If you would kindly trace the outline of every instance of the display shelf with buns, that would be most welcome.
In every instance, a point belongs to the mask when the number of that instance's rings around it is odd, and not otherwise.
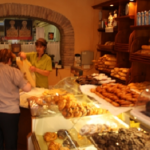
[[[138,82],[138,83],[146,81],[150,81],[150,76],[149,78],[150,72],[150,66],[149,59],[150,61],[149,52],[150,46],[149,42],[150,36],[149,31],[150,33],[150,26],[145,24],[144,22],[144,25],[141,21],[141,26],[139,20],[137,20],[137,13],[140,12],[149,11],[149,7],[150,1],[146,1],[137,0],[136,3],[135,17],[135,21],[134,25],[130,26],[130,30],[131,28],[133,31],[131,35],[130,34],[129,45],[130,56],[131,66],[131,75],[130,82]],[[138,26],[137,24],[138,22]]]
[[[101,52],[101,56],[105,56],[105,54],[113,54],[115,57],[116,55],[117,64],[116,62],[116,67],[121,68],[129,68],[131,67],[130,54],[130,49],[134,35],[132,33],[133,30],[129,27],[135,24],[136,18],[135,20],[136,15],[135,14],[137,5],[136,1],[133,2],[118,0],[117,5],[118,6],[117,11],[118,9],[117,18],[114,19],[117,21],[117,30],[116,34],[112,34],[101,33],[101,40],[99,43],[98,47],[98,51]],[[112,1],[109,1],[100,4],[93,7],[95,9],[102,9],[102,17],[103,19],[108,17],[108,12],[109,12],[116,9],[112,7],[113,8],[110,7],[110,3],[112,4],[116,2]],[[110,41],[114,41],[114,51],[110,50],[110,46],[105,47],[105,44]],[[101,65],[98,65],[100,66],[95,68],[101,73],[103,72],[109,74],[109,75],[111,74],[107,71],[104,71],[110,68],[101,68]],[[116,80],[117,82],[126,84],[130,81],[129,76],[125,81],[123,78],[123,80],[116,78]],[[104,9],[103,11],[103,7],[105,7],[110,8],[110,9],[106,10]],[[110,37],[111,34],[111,38]]]
[[[98,45],[98,49],[97,50],[101,52],[101,51],[108,52],[112,53],[113,55],[115,53],[114,49],[114,45],[108,45],[104,44],[106,45]]]

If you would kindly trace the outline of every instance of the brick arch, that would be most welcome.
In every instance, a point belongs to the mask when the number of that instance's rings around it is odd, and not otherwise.
[[[60,46],[60,50],[62,63],[64,66],[69,66],[73,65],[74,55],[74,30],[72,26],[70,21],[64,16],[61,14],[50,9],[38,6],[26,4],[7,3],[3,4],[0,4],[0,17],[20,17],[35,18],[53,24],[59,29],[61,38]]]

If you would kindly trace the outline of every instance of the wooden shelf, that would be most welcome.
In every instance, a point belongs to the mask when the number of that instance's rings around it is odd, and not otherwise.
[[[101,49],[97,49],[97,51],[101,52],[101,51],[105,52],[109,52],[113,54],[117,53],[116,52],[111,50]]]
[[[131,29],[136,30],[149,30],[150,29],[150,25],[142,25],[140,26],[130,26]]]
[[[115,46],[115,51],[118,52],[124,52],[129,53],[129,44],[120,43],[116,43]]]
[[[150,55],[142,54],[132,53],[130,56],[130,60],[133,61],[134,61],[146,64],[150,65]]]
[[[135,16],[133,15],[128,15],[126,16],[119,16],[116,18],[115,19],[115,20],[119,20],[117,21],[124,19],[122,20],[127,19],[134,19]]]
[[[101,28],[97,30],[100,32],[104,32],[110,34],[111,33],[118,32],[118,28],[116,27],[114,27],[114,32],[105,32],[105,28]]]
[[[101,32],[105,32],[105,28],[99,28],[98,31]]]

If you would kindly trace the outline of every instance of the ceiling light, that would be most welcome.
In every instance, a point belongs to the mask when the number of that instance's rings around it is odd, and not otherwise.
[[[135,0],[130,0],[132,2]]]
[[[115,5],[111,4],[110,7],[113,7]]]

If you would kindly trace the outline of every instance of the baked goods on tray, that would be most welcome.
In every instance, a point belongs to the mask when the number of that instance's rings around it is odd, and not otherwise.
[[[91,104],[86,103],[78,102],[74,100],[72,100],[69,98],[64,98],[58,101],[58,106],[59,110],[66,119],[68,119],[76,117],[88,116],[92,115],[96,115],[100,114],[107,113],[107,110],[101,108],[97,108],[97,107]]]
[[[134,128],[126,129],[120,128],[122,129],[119,129],[118,133],[114,132],[109,132],[105,134],[98,134],[98,133],[94,135],[90,138],[94,144],[98,149],[107,150],[148,150],[150,146],[150,135],[149,133],[145,133],[142,131],[138,131],[138,129]]]
[[[105,70],[109,72],[109,70],[110,72],[112,68],[113,70],[114,66],[115,68],[117,64],[117,60],[115,56],[114,55],[106,54],[105,55],[101,57],[100,56],[98,60],[93,60],[94,64],[96,69],[102,71],[100,70],[104,70],[105,72]]]
[[[125,107],[134,106],[136,103],[139,96],[140,95],[135,92],[131,90],[130,89],[130,88],[124,85],[118,83],[116,84],[104,84],[101,86],[96,87],[95,89],[91,89],[91,92],[95,93],[95,94],[104,99],[113,105],[117,107]]]
[[[137,83],[132,83],[128,84],[128,88],[129,86],[132,90],[133,89],[138,92],[141,92],[146,89],[147,86],[150,85],[150,82],[146,81],[145,82]]]
[[[129,69],[130,68],[115,68],[111,70],[111,76],[113,76],[122,80],[126,80],[128,75]]]
[[[69,134],[69,132],[68,131],[64,129],[61,129],[57,131],[57,137],[60,139],[65,139]]]
[[[57,139],[57,134],[54,132],[46,132],[43,137],[46,142],[48,142],[53,141]]]
[[[80,135],[83,135],[81,136],[86,135],[92,135],[96,133],[100,133],[114,131],[117,129],[117,124],[113,123],[115,124],[110,124],[113,126],[111,126],[107,124],[87,124],[83,126],[80,130]]]
[[[76,82],[82,85],[89,84],[96,85],[100,85],[106,83],[112,83],[116,82],[116,80],[112,80],[111,78],[104,74],[103,73],[99,74],[97,73],[93,73],[92,75],[80,76],[77,80],[76,78]]]
[[[74,140],[72,140],[72,139],[68,137],[65,141],[64,139],[63,146],[66,147],[67,147],[71,149],[72,148],[74,148],[79,147],[78,143]]]
[[[60,150],[61,144],[57,143],[53,141],[52,141],[49,143],[48,150]]]

